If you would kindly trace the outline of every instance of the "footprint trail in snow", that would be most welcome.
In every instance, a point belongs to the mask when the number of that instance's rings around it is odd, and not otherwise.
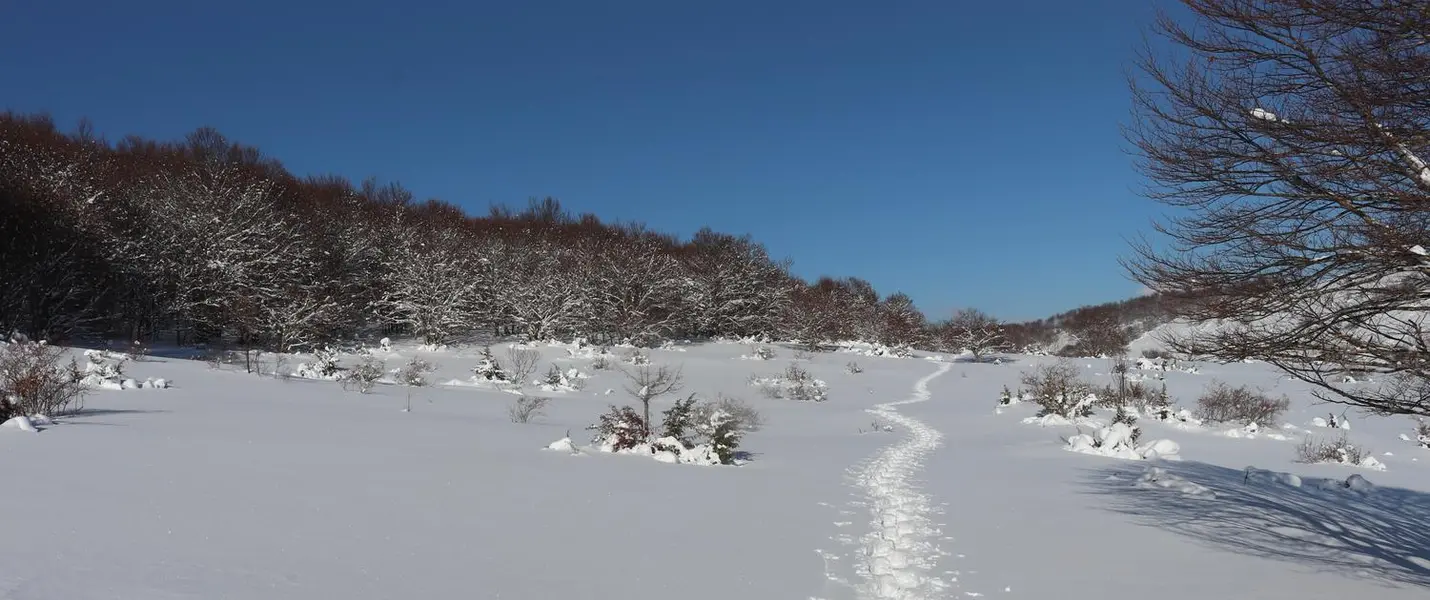
[[[861,597],[873,600],[918,600],[935,598],[948,588],[949,583],[931,574],[939,558],[944,554],[937,544],[944,538],[931,519],[934,509],[928,497],[919,490],[915,478],[922,469],[924,460],[940,443],[942,434],[931,426],[897,411],[897,406],[927,401],[930,396],[928,383],[951,370],[952,365],[946,362],[935,372],[915,382],[912,396],[905,400],[877,405],[868,411],[905,429],[906,437],[883,449],[856,474],[855,480],[866,500],[865,505],[872,516],[870,532],[863,537],[859,551],[857,572],[863,581],[858,587]]]

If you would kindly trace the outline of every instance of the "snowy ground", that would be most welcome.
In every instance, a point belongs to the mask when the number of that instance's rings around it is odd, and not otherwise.
[[[610,403],[628,404],[618,373],[590,369],[592,358],[569,358],[565,348],[543,346],[539,377],[552,363],[592,374],[582,391],[537,392],[553,399],[546,415],[526,424],[511,424],[506,412],[516,395],[475,385],[436,385],[414,393],[411,412],[403,412],[410,387],[383,384],[366,396],[325,381],[261,377],[185,359],[157,358],[125,365],[130,378],[165,378],[171,389],[94,390],[85,410],[37,433],[0,428],[0,511],[9,516],[0,539],[0,600],[212,598],[619,598],[623,599],[1056,597],[1259,598],[1423,597],[1430,585],[1430,450],[1416,447],[1411,419],[1351,416],[1350,439],[1369,446],[1387,470],[1295,463],[1295,447],[1305,434],[1336,435],[1312,422],[1343,409],[1312,405],[1306,390],[1257,364],[1200,364],[1200,373],[1166,373],[1172,397],[1187,407],[1212,378],[1255,385],[1292,397],[1291,428],[1227,435],[1225,427],[1187,427],[1140,421],[1146,439],[1167,438],[1180,443],[1182,462],[1125,460],[1068,452],[1061,440],[1077,429],[1023,424],[1035,407],[1022,404],[994,411],[1002,386],[1016,387],[1020,371],[1048,358],[1014,357],[1006,365],[973,364],[828,353],[801,362],[829,387],[825,403],[762,398],[747,380],[784,371],[796,353],[780,347],[772,360],[751,360],[744,344],[710,344],[650,352],[652,363],[684,366],[686,393],[739,395],[758,407],[768,424],[743,442],[751,461],[739,467],[666,464],[642,457],[596,453],[585,430]],[[376,355],[394,369],[416,354],[438,365],[432,381],[467,380],[478,355],[474,347],[427,353],[402,346]],[[1362,474],[1374,487],[1348,490],[1320,484]],[[1082,360],[1087,379],[1105,383],[1106,361]],[[569,431],[582,454],[545,449]],[[866,372],[846,372],[852,359]]]

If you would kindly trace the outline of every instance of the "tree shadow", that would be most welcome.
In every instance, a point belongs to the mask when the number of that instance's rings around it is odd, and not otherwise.
[[[1262,476],[1249,476],[1247,471],[1194,462],[1158,464],[1169,473],[1215,490],[1216,498],[1194,496],[1163,488],[1139,488],[1132,485],[1141,470],[1110,468],[1093,471],[1087,482],[1090,493],[1101,496],[1107,509],[1134,517],[1140,524],[1165,529],[1213,546],[1244,554],[1270,557],[1394,586],[1430,586],[1430,493],[1379,486],[1364,491],[1345,488],[1344,481],[1306,478],[1297,487]]]
[[[98,416],[122,414],[143,414],[166,413],[170,411],[165,410],[143,409],[118,409],[96,408],[82,408],[78,410],[67,414],[59,415],[66,419],[73,419],[94,416]]]

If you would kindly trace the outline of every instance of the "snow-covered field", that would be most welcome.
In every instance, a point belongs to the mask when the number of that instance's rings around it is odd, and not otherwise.
[[[766,360],[745,345],[714,343],[649,351],[651,364],[682,367],[687,394],[739,396],[760,410],[766,425],[741,441],[748,460],[739,466],[669,464],[637,455],[601,453],[586,430],[612,404],[632,404],[619,371],[596,369],[591,351],[543,345],[536,379],[552,365],[590,377],[546,391],[529,384],[526,392],[552,398],[544,413],[525,424],[512,423],[507,410],[519,396],[471,378],[480,347],[422,351],[406,344],[372,353],[392,370],[418,355],[437,367],[427,388],[381,383],[365,395],[325,380],[250,375],[232,364],[216,370],[201,361],[157,357],[124,365],[128,378],[170,386],[94,386],[83,411],[34,432],[0,427],[0,515],[0,600],[213,598],[801,599],[1013,597],[1030,598],[1424,598],[1430,582],[1430,451],[1416,445],[1414,420],[1349,414],[1349,431],[1317,426],[1342,408],[1314,405],[1306,389],[1259,364],[1198,364],[1198,372],[1166,371],[1167,390],[1186,408],[1212,380],[1253,385],[1292,399],[1286,427],[1242,428],[1138,421],[1144,440],[1171,439],[1181,460],[1129,460],[1067,451],[1078,427],[1027,424],[1035,405],[996,406],[1003,387],[1017,388],[1020,372],[1051,358],[1015,356],[1000,364],[974,364],[924,355],[904,359],[840,352],[801,357],[781,346]],[[1307,434],[1330,439],[1343,432],[1372,451],[1384,469],[1296,463],[1296,446]],[[750,379],[775,377],[796,361],[827,386],[823,403],[764,397]],[[1090,382],[1107,383],[1107,360],[1076,361]],[[570,433],[577,452],[547,448]],[[292,371],[312,357],[292,357],[283,368]],[[654,413],[669,407],[675,395],[655,400]],[[1101,409],[1092,420],[1106,425],[1111,413]]]

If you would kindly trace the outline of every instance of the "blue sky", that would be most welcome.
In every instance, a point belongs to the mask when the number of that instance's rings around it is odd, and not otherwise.
[[[0,0],[0,108],[47,112],[67,126],[86,115],[112,140],[129,133],[169,139],[207,124],[282,161],[297,174],[326,173],[400,181],[420,198],[438,197],[482,212],[495,201],[522,206],[528,197],[555,196],[571,209],[687,235],[701,227],[754,235],[803,276],[852,275],[867,278],[883,293],[904,290],[931,316],[972,305],[1008,319],[1036,318],[1084,304],[1119,299],[1139,293],[1115,262],[1160,209],[1133,193],[1140,184],[1118,129],[1130,114],[1124,74],[1154,9],[1140,0],[956,2],[950,1],[829,2],[772,0],[714,3],[608,0],[472,2],[378,1],[129,2]]]

